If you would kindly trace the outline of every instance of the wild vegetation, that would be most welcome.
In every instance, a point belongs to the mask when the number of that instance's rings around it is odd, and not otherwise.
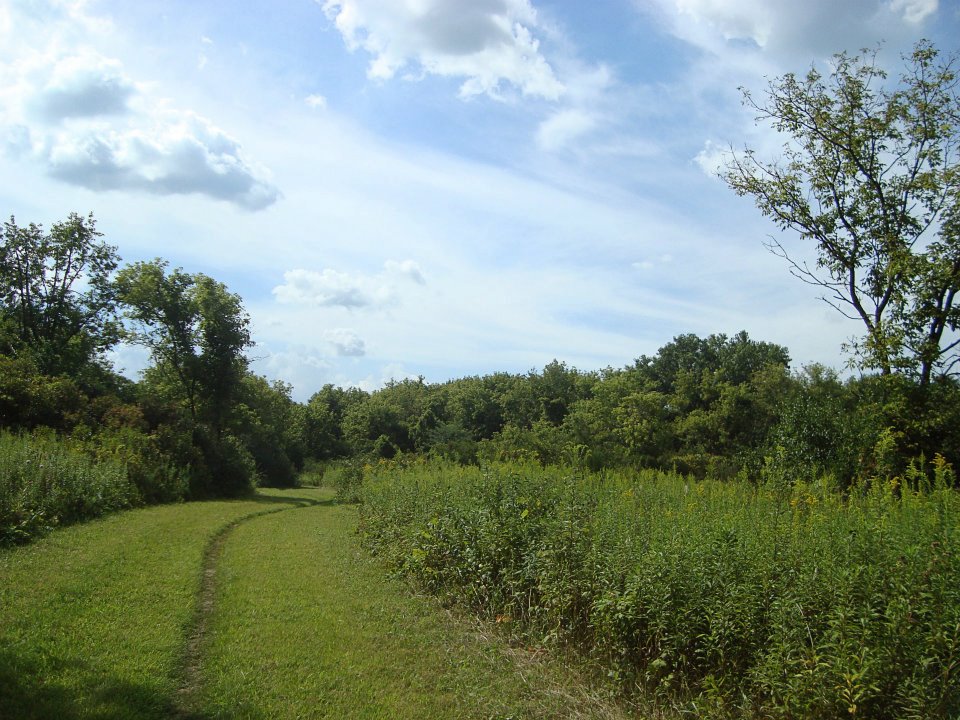
[[[960,564],[957,551],[960,505],[951,468],[937,455],[931,480],[917,467],[904,478],[883,476],[840,495],[828,484],[719,482],[654,471],[601,473],[514,463],[470,469],[443,463],[381,463],[368,468],[362,490],[361,529],[367,544],[393,567],[449,601],[464,603],[487,620],[508,626],[523,641],[577,648],[630,696],[657,697],[662,704],[701,717],[796,717],[953,718],[960,712]]]

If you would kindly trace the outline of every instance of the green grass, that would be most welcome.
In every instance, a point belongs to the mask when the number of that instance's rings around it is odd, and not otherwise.
[[[210,642],[205,652],[203,706],[217,718],[460,718],[617,717],[616,711],[584,691],[582,681],[558,665],[532,659],[522,650],[512,650],[501,641],[483,637],[474,626],[443,611],[434,600],[413,595],[406,586],[385,577],[384,569],[361,550],[355,538],[356,508],[342,505],[322,505],[259,518],[238,527],[225,547],[220,567],[220,584]]]
[[[0,550],[0,717],[21,719],[246,718],[617,717],[617,712],[589,693],[574,672],[479,632],[477,626],[451,616],[432,600],[414,595],[356,546],[356,508],[333,504],[331,490],[305,489],[261,491],[255,499],[167,505],[129,511],[54,532],[30,545]],[[203,564],[216,562],[214,603],[200,624],[206,631],[194,657],[187,641],[197,624]]]
[[[203,552],[213,532],[242,516],[268,509],[283,508],[294,493],[271,491],[254,499],[169,505],[129,511],[90,523],[59,530],[29,546],[0,550],[0,716],[15,718],[169,718],[178,683],[185,635],[192,621]]]

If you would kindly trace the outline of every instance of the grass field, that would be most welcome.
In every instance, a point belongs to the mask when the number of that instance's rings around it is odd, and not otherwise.
[[[7,718],[290,718],[616,717],[620,712],[592,695],[573,671],[480,633],[473,624],[444,612],[433,600],[416,596],[359,550],[355,536],[356,508],[334,504],[328,490],[261,491],[254,499],[169,505],[127,512],[58,531],[32,545],[0,551],[0,716]]]

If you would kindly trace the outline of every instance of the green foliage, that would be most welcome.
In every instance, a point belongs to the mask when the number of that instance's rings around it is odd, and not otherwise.
[[[40,426],[62,429],[71,428],[84,418],[89,401],[73,378],[61,376],[54,377],[41,374],[34,359],[28,356],[15,357],[0,355],[0,426],[11,428],[32,428]]]
[[[569,470],[517,464],[477,469],[444,465],[374,466],[362,489],[361,530],[370,547],[430,591],[470,607],[488,619],[507,623],[521,636],[575,647],[603,666],[624,692],[651,695],[700,716],[920,718],[952,718],[960,711],[960,556],[957,551],[960,499],[949,487],[956,479],[941,456],[933,464],[935,478],[919,494],[896,481],[865,484],[845,502],[826,483],[756,486],[735,482],[717,483],[652,472],[629,476],[586,476]]]
[[[78,445],[98,462],[116,462],[122,465],[129,481],[136,487],[138,495],[143,502],[150,504],[181,501],[189,495],[191,484],[191,472],[188,464],[181,462],[163,447],[162,434],[148,434],[137,428],[126,425],[108,425]]]
[[[166,262],[158,259],[151,262],[139,262],[121,269],[116,278],[117,296],[124,309],[124,316],[132,328],[128,333],[129,339],[150,349],[155,365],[143,378],[160,395],[183,404],[191,419],[195,445],[203,451],[207,474],[195,474],[193,491],[198,494],[237,493],[256,485],[259,477],[251,452],[229,427],[237,411],[237,401],[248,362],[243,353],[252,343],[249,331],[249,318],[243,310],[239,296],[229,293],[224,285],[202,274],[187,274],[178,268],[168,272]]]
[[[365,466],[358,461],[338,461],[327,467],[323,476],[323,484],[334,489],[338,500],[345,503],[355,503],[361,500],[361,490],[364,480]]]
[[[722,176],[736,193],[753,197],[759,209],[779,226],[815,243],[818,257],[815,266],[792,259],[780,241],[773,240],[769,249],[788,260],[793,275],[824,290],[826,301],[848,317],[861,321],[866,335],[852,345],[855,361],[862,367],[888,373],[900,371],[914,375],[923,387],[938,373],[949,374],[960,359],[955,334],[960,314],[955,298],[960,287],[960,172],[956,163],[960,140],[960,97],[957,93],[956,56],[944,58],[927,40],[916,44],[898,84],[886,83],[886,73],[876,62],[876,53],[835,55],[828,78],[813,68],[801,79],[790,73],[770,82],[765,102],[758,102],[744,90],[745,104],[759,113],[757,118],[789,137],[778,161],[764,162],[751,149],[733,156]]]
[[[41,225],[18,226],[12,216],[5,224],[0,239],[0,353],[32,357],[40,373],[53,376],[79,373],[85,365],[100,362],[104,352],[116,343],[119,330],[114,312],[115,298],[110,276],[118,264],[117,249],[102,242],[92,214],[86,218],[72,212],[66,221],[55,223],[47,233]]]
[[[233,412],[232,426],[250,452],[255,462],[261,485],[273,487],[288,487],[295,484],[298,470],[303,465],[305,449],[306,410],[293,402],[290,396],[291,387],[279,381],[270,384],[264,377],[247,374],[242,380],[238,396],[239,401]]]
[[[3,430],[0,434],[0,545],[24,542],[55,527],[90,519],[106,513],[140,504],[142,500],[136,486],[129,480],[124,463],[115,458],[93,460],[81,451],[66,444],[53,435],[15,435]]]
[[[224,285],[202,274],[189,275],[178,268],[168,272],[166,261],[157,259],[151,262],[139,262],[121,269],[116,278],[118,297],[123,306],[126,319],[133,325],[128,339],[149,348],[160,372],[174,383],[194,420],[208,422],[218,433],[223,427],[248,362],[242,352],[253,344],[249,332],[249,319],[243,310],[239,296],[229,293]]]

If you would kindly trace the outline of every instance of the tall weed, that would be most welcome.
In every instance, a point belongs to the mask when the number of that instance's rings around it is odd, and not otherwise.
[[[918,489],[894,477],[855,488],[845,497],[833,492],[834,481],[758,486],[736,482],[695,481],[666,472],[599,474],[513,463],[478,469],[435,464],[397,468],[386,462],[369,469],[361,487],[361,529],[369,546],[428,589],[539,641],[575,647],[599,664],[623,692],[652,695],[702,717],[951,718],[960,715],[960,558],[956,545],[960,505],[950,467],[939,457],[933,464],[934,484]]]
[[[0,545],[23,542],[54,527],[89,519],[109,512],[139,504],[143,501],[136,487],[128,478],[125,465],[117,459],[95,460],[52,434],[18,435],[0,431]]]

